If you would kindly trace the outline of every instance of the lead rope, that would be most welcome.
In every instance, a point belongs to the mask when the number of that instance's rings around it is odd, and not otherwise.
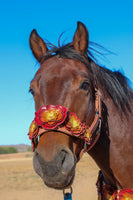
[[[70,187],[70,192],[65,192],[65,189],[63,189],[64,200],[72,200],[72,187]]]

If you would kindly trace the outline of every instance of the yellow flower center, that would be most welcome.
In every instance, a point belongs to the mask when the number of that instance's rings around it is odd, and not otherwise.
[[[37,128],[37,126],[35,122],[32,122],[31,126],[30,127],[30,132],[33,133]]]
[[[124,197],[124,200],[133,200],[133,197]]]
[[[90,133],[89,129],[86,129],[86,133],[85,131],[87,139],[90,140]]]
[[[72,117],[71,116],[70,121],[71,127],[75,130],[77,130],[81,128],[80,121],[79,122],[76,118]]]
[[[51,121],[55,121],[57,116],[56,112],[53,110],[48,110],[50,111],[45,111],[44,116],[44,117],[47,122]]]

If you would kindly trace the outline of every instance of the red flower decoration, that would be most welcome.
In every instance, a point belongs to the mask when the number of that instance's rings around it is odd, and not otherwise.
[[[28,136],[29,134],[29,139],[31,139],[35,137],[36,135],[37,137],[38,131],[38,126],[36,122],[34,121],[36,120],[33,120],[30,126]]]
[[[75,115],[77,114],[71,113],[69,112],[68,120],[66,124],[66,128],[70,131],[71,131],[72,134],[76,136],[78,136],[82,135],[84,130],[84,126],[81,122],[80,119]]]
[[[41,107],[39,111],[35,113],[35,121],[38,125],[43,127],[45,129],[54,129],[56,128],[65,121],[67,115],[67,111],[65,107],[57,105],[57,106],[52,105],[48,105],[45,107]]]
[[[133,198],[133,190],[129,189],[123,189],[119,192],[118,197],[119,195],[119,200],[127,200],[125,199],[132,200]]]

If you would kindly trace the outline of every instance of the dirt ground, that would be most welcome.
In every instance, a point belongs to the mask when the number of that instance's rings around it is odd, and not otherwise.
[[[32,160],[32,153],[17,153],[19,154],[1,155],[0,156],[0,200],[56,200],[63,200],[63,192],[60,190],[56,190],[46,187],[43,183],[39,176],[36,175],[33,169]],[[72,198],[74,200],[97,200],[97,193],[95,184],[97,179],[98,171],[98,169],[96,165],[92,159],[87,155],[89,154],[85,154],[77,166],[75,180],[72,187],[73,187],[73,191]]]

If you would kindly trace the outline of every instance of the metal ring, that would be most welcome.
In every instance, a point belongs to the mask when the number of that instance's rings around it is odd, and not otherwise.
[[[70,189],[70,193],[71,195],[73,191],[71,186],[68,188],[66,189]],[[63,195],[66,196],[65,189],[63,189]]]

